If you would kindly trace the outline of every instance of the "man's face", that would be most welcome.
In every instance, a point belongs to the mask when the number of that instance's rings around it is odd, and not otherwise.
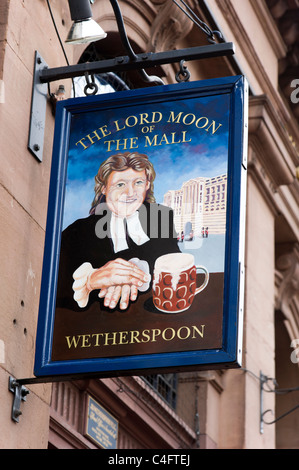
[[[137,171],[130,168],[124,171],[113,171],[108,178],[107,185],[103,188],[102,192],[106,197],[106,202],[110,210],[120,217],[128,217],[138,210],[145,200],[146,193],[150,186],[150,184],[146,176],[145,170],[141,171]]]

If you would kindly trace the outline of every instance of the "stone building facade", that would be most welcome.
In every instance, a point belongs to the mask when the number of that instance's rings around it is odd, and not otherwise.
[[[0,4],[0,125],[1,162],[0,177],[0,257],[1,261],[0,372],[1,400],[0,411],[0,449],[100,448],[99,443],[87,433],[88,397],[92,398],[118,422],[118,449],[250,449],[299,448],[298,428],[299,413],[292,410],[299,401],[299,377],[297,352],[299,344],[299,7],[298,0],[188,0],[188,5],[214,30],[220,30],[226,41],[235,42],[235,56],[193,61],[187,64],[193,80],[244,74],[248,80],[250,92],[246,234],[246,262],[243,355],[242,370],[202,371],[165,376],[127,377],[27,385],[30,393],[21,405],[22,414],[17,424],[11,420],[12,395],[8,388],[9,377],[32,377],[52,152],[54,118],[50,98],[47,105],[43,157],[39,162],[27,149],[34,59],[36,49],[51,68],[71,63],[125,55],[109,0],[92,1],[93,16],[108,34],[107,38],[92,45],[68,46],[62,49],[59,39],[65,40],[71,25],[68,2],[60,0],[2,0]],[[171,0],[119,0],[129,38],[135,52],[163,51],[208,44],[206,36]],[[112,86],[136,88],[148,85],[137,72],[131,72],[116,78]],[[158,66],[154,72],[167,83],[174,83],[179,64]],[[49,94],[55,94],[60,85],[64,85],[66,99],[72,95],[71,80],[63,80],[49,85]],[[204,215],[210,182],[205,181],[206,193],[201,202]],[[191,186],[205,183],[195,180]],[[274,393],[279,390],[291,391],[287,393]]]

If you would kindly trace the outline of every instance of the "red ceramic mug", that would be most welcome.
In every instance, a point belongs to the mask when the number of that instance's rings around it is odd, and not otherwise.
[[[154,269],[153,290],[153,303],[157,309],[165,313],[177,313],[185,311],[191,306],[195,296],[205,289],[209,281],[209,274],[207,270],[204,266],[195,266],[194,255],[187,253],[174,253],[161,256],[156,260]],[[201,286],[197,287],[196,282],[196,275],[198,270],[202,270],[205,274],[205,279]]]

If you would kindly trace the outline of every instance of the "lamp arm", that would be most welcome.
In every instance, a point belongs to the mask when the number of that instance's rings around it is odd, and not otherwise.
[[[129,41],[126,31],[122,14],[117,0],[110,0],[111,5],[114,11],[118,27],[118,28],[122,42],[127,51],[128,55],[132,60],[136,60],[137,57]]]
[[[136,61],[138,57],[135,53],[131,45],[127,35],[122,14],[117,0],[110,0],[111,5],[114,11],[121,39],[124,46],[131,60]],[[164,84],[163,80],[159,77],[154,76],[150,76],[146,73],[144,69],[140,69],[139,73],[142,77],[144,81],[151,83],[156,83],[161,85],[165,85]]]

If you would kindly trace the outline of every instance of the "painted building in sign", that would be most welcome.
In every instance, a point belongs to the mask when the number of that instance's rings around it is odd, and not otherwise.
[[[227,175],[225,174],[211,178],[201,177],[187,181],[182,185],[181,189],[168,191],[164,196],[164,204],[174,210],[174,221],[176,230],[180,235],[182,232],[188,237],[202,236],[207,231],[211,234],[224,234],[226,229],[227,189]]]
[[[42,161],[38,161],[27,148],[35,51],[39,52],[50,68],[66,65],[65,53],[70,65],[127,55],[120,38],[110,0],[91,1],[93,17],[107,33],[107,38],[89,45],[66,45],[61,48],[72,24],[67,0],[1,0],[0,5],[0,160],[0,223],[1,295],[0,329],[0,430],[0,449],[101,449],[112,444],[118,449],[260,449],[299,449],[299,412],[291,411],[298,403],[299,279],[299,135],[298,0],[187,0],[188,5],[214,30],[220,30],[225,40],[235,43],[235,56],[187,62],[192,81],[242,74],[247,78],[250,90],[248,160],[243,361],[241,370],[209,370],[175,374],[157,374],[144,377],[119,377],[27,385],[30,393],[22,404],[18,424],[11,420],[12,393],[8,389],[9,377],[21,378],[33,376],[35,344],[53,142],[54,118],[53,98],[63,84],[66,98],[73,97],[73,84],[70,79],[49,83],[43,155]],[[206,35],[170,0],[119,0],[129,39],[135,52],[157,52],[209,44]],[[190,226],[196,233],[203,226],[213,230],[214,214],[223,210],[224,185],[231,183],[219,180],[225,169],[214,175],[191,175],[173,192],[165,194],[165,204],[175,208],[178,227],[183,231]],[[108,74],[96,78],[100,86],[97,93],[153,86],[145,81],[137,71],[118,75]],[[157,67],[148,73],[157,75],[167,84],[175,83],[180,64],[170,64]],[[85,77],[74,79],[76,97],[84,93]],[[180,213],[184,197],[195,193],[186,215]],[[94,404],[92,419],[88,411],[91,398]],[[285,394],[277,393],[280,389],[292,390]],[[202,214],[200,224],[196,214]],[[221,215],[217,226],[222,227]]]

